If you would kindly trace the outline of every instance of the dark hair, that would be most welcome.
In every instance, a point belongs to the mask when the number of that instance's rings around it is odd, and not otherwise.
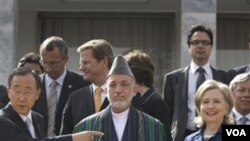
[[[40,47],[40,53],[44,48],[47,51],[52,51],[56,48],[58,48],[59,51],[62,58],[65,57],[69,56],[68,55],[68,44],[60,37],[56,36],[52,36],[44,40]]]
[[[128,52],[128,53],[124,55],[124,57],[128,63],[129,67],[130,67],[133,74],[136,80],[136,84],[137,83],[141,85],[144,85],[148,87],[150,87],[153,85],[154,79],[154,69],[155,69],[151,58],[149,55],[141,50],[133,50],[135,51]]]
[[[87,42],[80,46],[77,50],[79,53],[85,50],[91,49],[93,54],[93,57],[98,61],[99,61],[105,58],[106,56],[108,60],[108,67],[110,70],[113,60],[114,60],[114,56],[112,48],[112,45],[107,41],[103,39],[94,39],[92,40],[91,40]]]
[[[44,68],[43,67],[40,63],[40,58],[39,54],[33,53],[34,52],[30,52],[26,54],[19,60],[17,67],[20,68],[18,67],[23,67],[26,63],[30,63],[39,65],[42,71],[43,72],[44,72]]]
[[[37,90],[38,89],[40,89],[41,85],[41,80],[40,78],[35,72],[28,68],[24,67],[19,67],[21,68],[15,68],[11,73],[8,78],[8,86],[11,87],[11,83],[14,77],[17,76],[24,76],[29,74],[33,74],[32,75],[36,81]]]
[[[190,31],[189,32],[187,38],[187,42],[189,46],[192,37],[194,33],[199,31],[200,32],[206,32],[209,38],[210,38],[211,44],[212,46],[213,44],[213,35],[212,30],[208,27],[204,25],[200,24],[198,25],[192,26]]]

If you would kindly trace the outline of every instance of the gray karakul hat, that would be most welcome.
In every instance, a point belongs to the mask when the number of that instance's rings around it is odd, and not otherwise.
[[[132,77],[133,78],[134,78],[133,74],[128,64],[124,58],[123,57],[123,56],[118,55],[114,60],[110,70],[108,74],[107,78],[111,76],[112,75],[128,75]]]

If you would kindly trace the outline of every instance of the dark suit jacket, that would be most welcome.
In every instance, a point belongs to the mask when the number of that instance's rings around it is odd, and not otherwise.
[[[157,119],[163,123],[166,131],[167,140],[170,141],[172,140],[171,134],[170,130],[171,131],[170,114],[169,108],[167,106],[160,94],[156,92],[154,88],[152,86],[150,89],[146,91],[144,95],[141,97],[140,102],[136,102],[141,104],[137,107],[136,108],[146,113]],[[135,102],[135,98],[134,97],[133,102]],[[133,105],[135,106],[134,103]]]
[[[187,95],[188,89],[188,77],[189,65],[188,67],[182,68],[178,70],[176,70],[165,75],[164,80],[164,87],[163,91],[164,95],[164,99],[166,103],[170,109],[170,117],[172,128],[172,135],[173,141],[183,141],[186,128],[188,112],[187,102],[188,102],[187,98],[188,94]],[[212,67],[211,66],[213,77],[213,79],[221,82],[226,83],[226,78],[227,73],[221,70],[216,69]]]
[[[70,95],[68,100],[65,106],[65,108],[63,112],[63,115],[62,126],[60,134],[66,134],[73,133],[73,129],[76,124],[84,118],[95,113],[94,99],[93,96],[93,89],[92,85],[90,85],[75,91],[71,94]],[[109,105],[109,102],[107,98],[106,98],[103,103],[101,107],[101,110],[105,108]]]
[[[250,66],[248,65],[243,65],[245,66],[240,66],[229,70],[227,73],[227,82],[229,85],[231,81],[236,75],[244,73],[249,71],[250,70]]]
[[[2,108],[6,105],[8,104],[9,100],[7,92],[7,88],[3,85],[0,85],[0,108]]]
[[[58,136],[60,131],[62,119],[62,114],[66,101],[67,101],[70,94],[72,92],[76,90],[85,86],[89,85],[90,83],[84,80],[82,76],[74,72],[70,71],[67,70],[65,78],[63,82],[63,84],[61,92],[58,103],[57,102],[57,107],[55,121],[55,132]],[[45,75],[43,75],[42,78],[41,95],[40,93],[39,99],[38,99],[33,107],[33,110],[43,115],[45,119],[46,125],[46,133],[47,133],[48,119],[47,98],[45,82]]]
[[[3,141],[72,141],[71,136],[66,136],[55,139],[48,139],[44,138],[46,133],[45,134],[44,120],[42,116],[42,115],[32,111],[32,115],[33,125],[36,133],[37,139],[33,139],[29,131],[29,130],[25,124],[22,119],[18,114],[12,107],[9,103],[6,107],[0,110],[0,140]]]

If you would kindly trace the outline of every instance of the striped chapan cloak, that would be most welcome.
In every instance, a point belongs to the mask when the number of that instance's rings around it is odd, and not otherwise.
[[[164,125],[158,120],[152,117],[151,116],[140,111],[131,106],[130,108],[128,117],[124,132],[123,134],[122,141],[166,141],[166,133],[164,127]],[[88,117],[79,122],[74,128],[74,132],[76,133],[77,132],[89,130],[98,131],[104,132],[104,136],[100,138],[95,136],[94,141],[118,141],[118,140],[113,122],[112,117],[111,110],[111,106],[109,105],[106,109],[102,110],[102,111]]]

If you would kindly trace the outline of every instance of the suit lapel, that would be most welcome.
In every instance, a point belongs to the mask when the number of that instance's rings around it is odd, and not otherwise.
[[[40,105],[45,105],[42,107],[37,107],[38,112],[39,111],[41,110],[43,111],[38,113],[41,113],[43,116],[44,114],[44,118],[46,119],[47,122],[47,116],[48,118],[47,112],[48,114],[47,103],[47,95],[46,90],[45,79],[45,75],[42,76],[42,80],[41,93],[39,99],[37,101],[39,106]],[[44,104],[41,104],[42,103]],[[43,109],[40,109],[41,108]]]
[[[7,116],[16,127],[25,134],[31,137],[32,137],[27,127],[22,119],[18,114],[15,110],[14,112],[14,110],[10,104],[9,103],[4,111],[6,112]]]
[[[41,138],[45,137],[45,133],[42,128],[43,127],[40,127],[44,125],[39,125],[43,123],[41,120],[42,119],[38,119],[40,118],[32,112],[32,116],[33,124],[37,138],[41,139]]]
[[[60,95],[58,102],[57,109],[64,109],[63,108],[65,103],[68,98],[69,94],[70,93],[73,86],[70,84],[72,84],[71,80],[72,81],[70,74],[69,70],[68,72],[67,70],[66,75],[64,79],[63,84]],[[57,111],[58,114],[58,110]]]
[[[104,99],[104,101],[101,106],[101,110],[105,109],[109,104],[109,101],[107,97]]]
[[[91,97],[92,101],[90,101],[90,104],[93,106],[91,106],[93,110],[93,113],[95,113],[95,109],[93,108],[95,108],[94,101],[94,94],[93,85],[89,85],[90,90],[89,88],[89,90],[91,94],[92,98]],[[108,97],[106,97],[103,102],[100,109],[101,110],[105,109],[109,104],[109,100],[106,98]]]
[[[224,75],[222,71],[216,69],[211,66],[210,66],[212,71],[212,75],[214,80],[224,83],[226,83],[226,75]]]
[[[91,113],[89,114],[91,114],[95,113],[94,98],[93,94],[94,96],[93,87],[94,86],[90,85],[86,87],[88,87],[88,93],[90,94],[86,95],[88,97],[85,99],[89,100],[85,102],[88,102],[90,107],[88,108],[92,109],[90,111]],[[85,106],[84,109],[85,111]]]
[[[183,71],[182,75],[179,76],[180,82],[181,82],[180,87],[181,85],[180,89],[182,94],[182,99],[183,101],[187,101],[188,91],[188,77],[190,66],[186,67],[185,67]]]

